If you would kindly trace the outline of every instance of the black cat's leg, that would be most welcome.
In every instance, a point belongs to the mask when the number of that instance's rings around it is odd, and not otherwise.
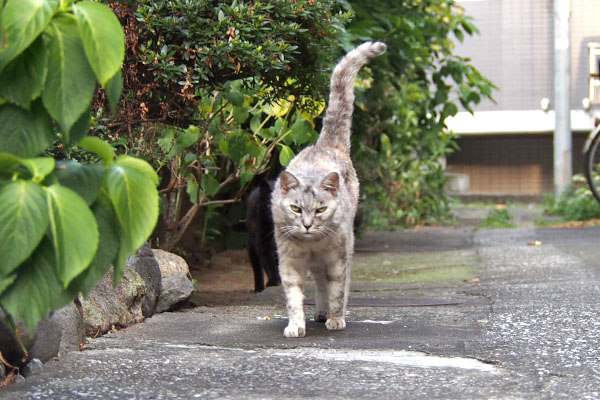
[[[315,283],[316,288],[315,297],[315,303],[316,307],[315,309],[314,320],[317,322],[326,322],[328,315],[329,305],[329,301],[327,283],[325,271],[323,268],[313,268],[312,273]]]
[[[264,277],[262,267],[261,269],[260,259],[256,252],[252,246],[248,245],[248,252],[251,264],[253,269],[255,286],[255,292],[260,292],[265,289],[264,282]]]
[[[266,274],[267,272],[268,280],[266,286],[280,286],[281,282],[278,266],[278,259],[274,244],[271,249],[269,247],[268,253],[265,258],[264,263]]]

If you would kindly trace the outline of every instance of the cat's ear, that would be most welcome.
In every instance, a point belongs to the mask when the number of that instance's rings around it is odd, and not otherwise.
[[[325,190],[330,192],[334,197],[337,197],[337,192],[339,188],[339,177],[338,173],[334,172],[331,172],[325,177],[321,183],[321,188]]]
[[[281,173],[280,177],[280,181],[281,189],[283,194],[286,195],[288,191],[299,186],[299,182],[297,178],[295,176],[288,172],[285,171]]]

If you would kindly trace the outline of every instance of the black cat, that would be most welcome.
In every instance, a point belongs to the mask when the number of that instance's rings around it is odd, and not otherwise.
[[[266,286],[279,286],[281,282],[278,270],[278,260],[274,235],[274,226],[270,208],[270,200],[274,182],[261,179],[259,185],[251,191],[247,201],[246,218],[246,225],[248,233],[248,252],[254,273],[255,287],[255,292],[261,292],[265,289],[263,270],[267,273],[268,279]]]

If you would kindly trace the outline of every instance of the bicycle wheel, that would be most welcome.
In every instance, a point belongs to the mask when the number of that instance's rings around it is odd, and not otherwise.
[[[585,176],[589,186],[595,198],[600,202],[600,134],[596,134],[587,148],[585,152],[585,164],[584,166]]]

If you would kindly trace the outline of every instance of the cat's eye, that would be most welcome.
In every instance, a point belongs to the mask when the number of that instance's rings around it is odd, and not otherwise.
[[[290,208],[293,212],[298,213],[302,212],[301,211],[300,207],[299,207],[295,205],[291,205]]]
[[[316,209],[316,213],[319,214],[325,212],[327,208],[328,207],[324,206]]]

